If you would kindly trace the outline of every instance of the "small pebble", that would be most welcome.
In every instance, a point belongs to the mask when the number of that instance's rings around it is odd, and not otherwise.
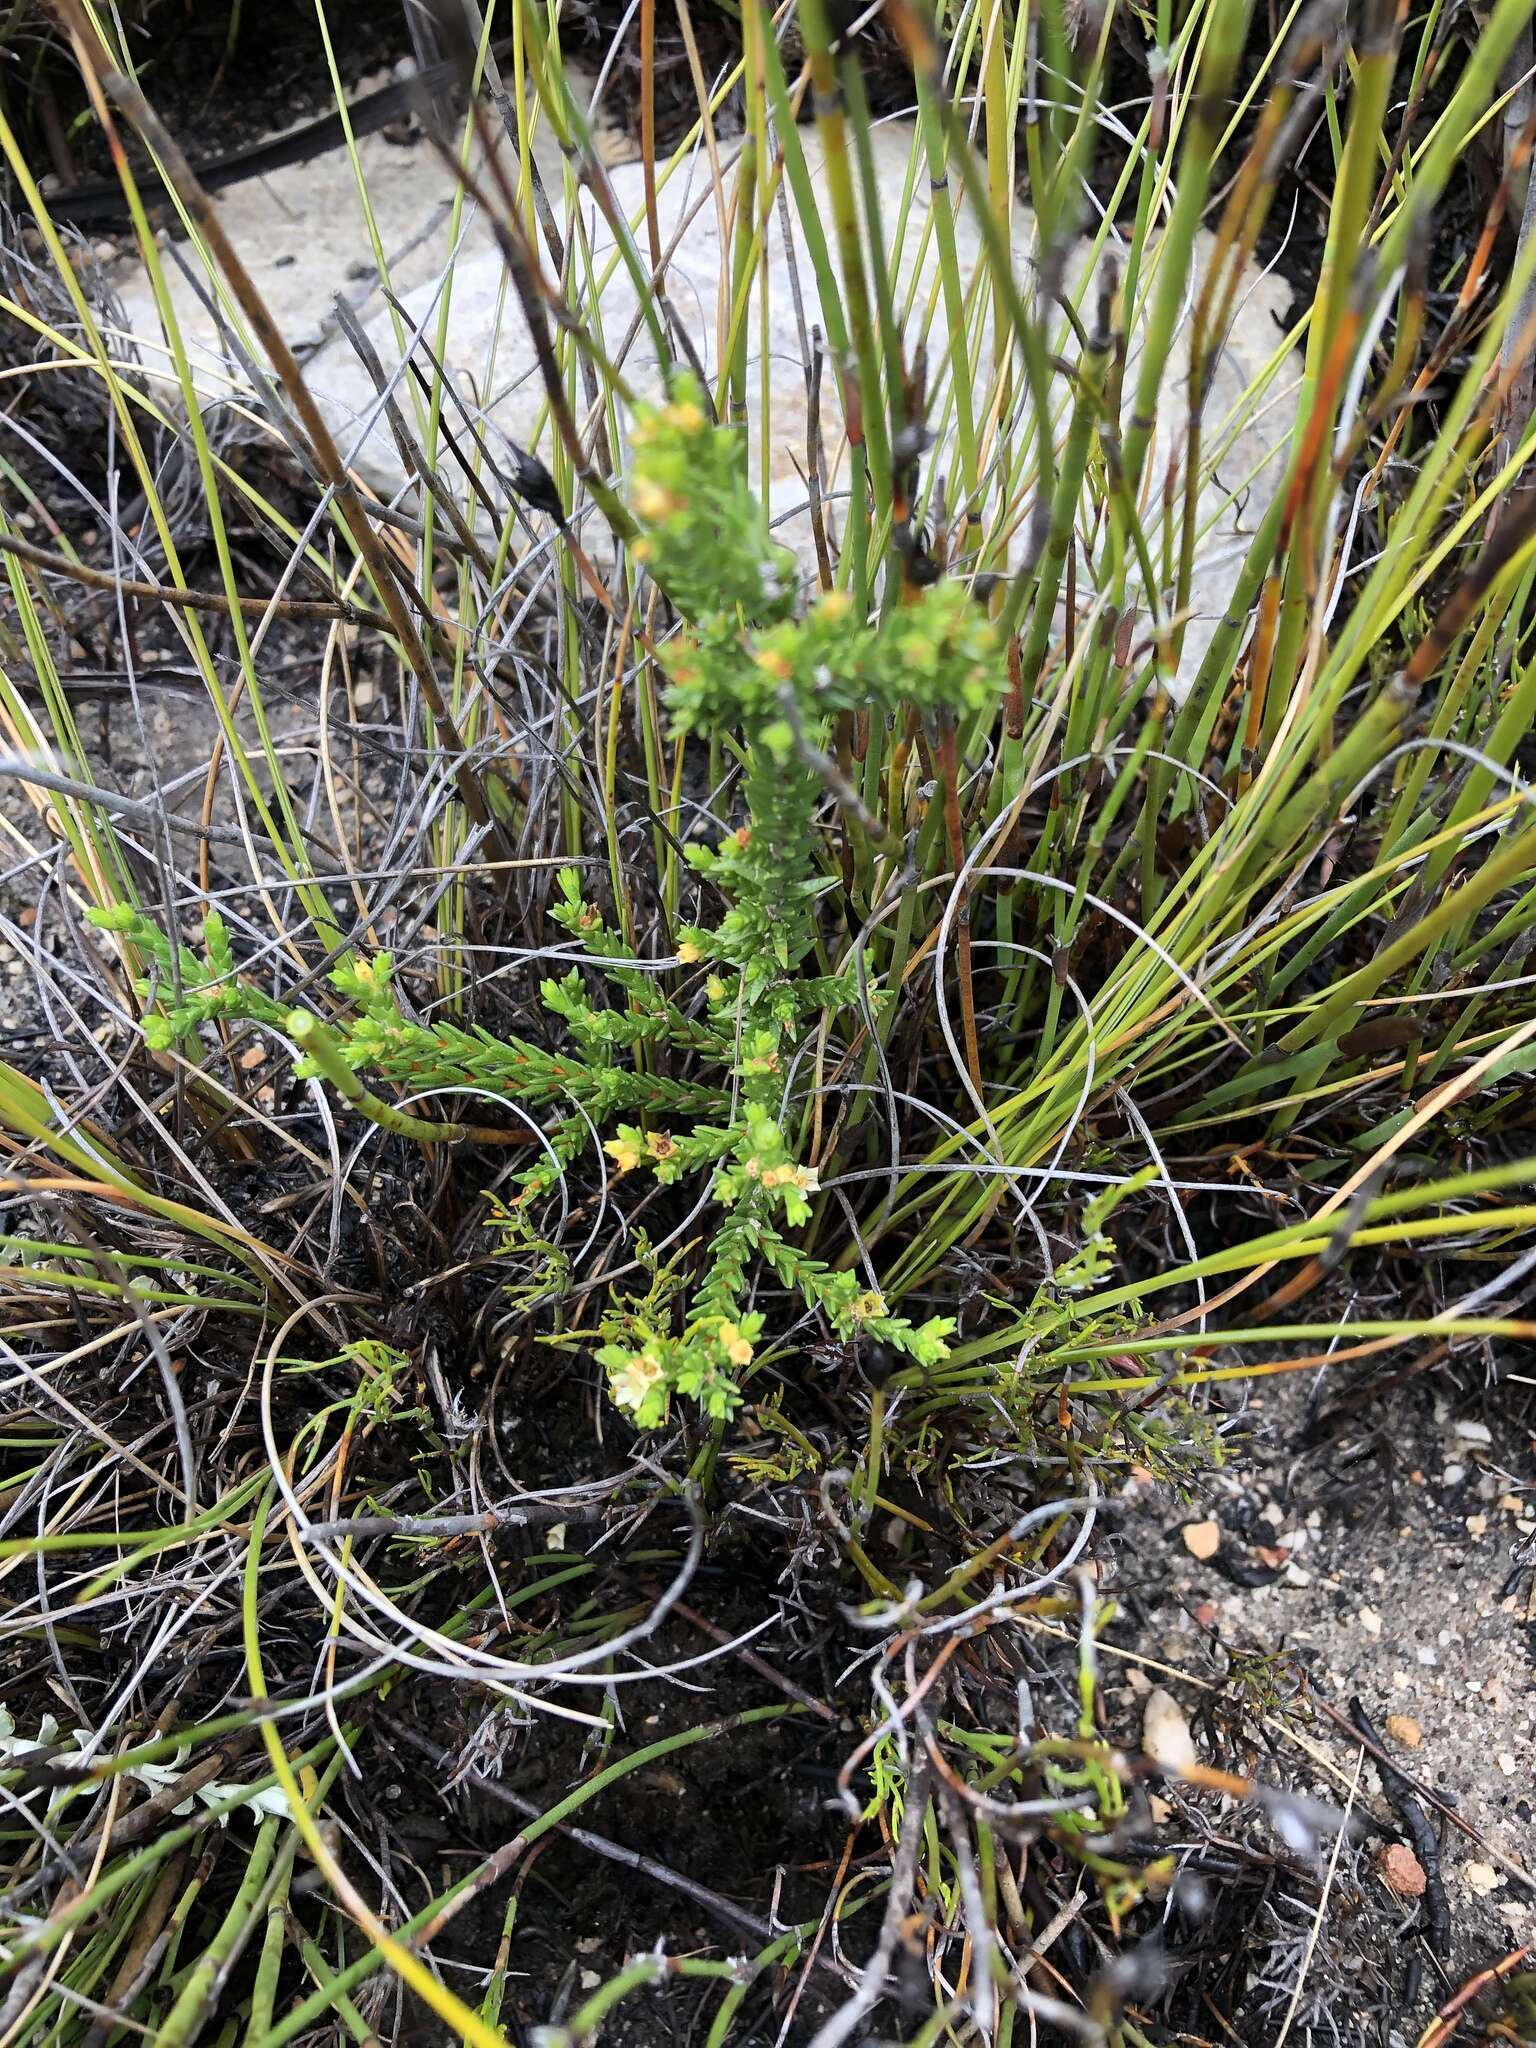
[[[1405,1748],[1416,1749],[1420,1747],[1423,1737],[1421,1726],[1414,1717],[1404,1714],[1392,1714],[1386,1718],[1385,1731],[1389,1740]]]
[[[1502,1883],[1501,1875],[1493,1865],[1479,1861],[1469,1861],[1463,1867],[1462,1874],[1469,1888],[1479,1896],[1488,1896]]]
[[[1213,1519],[1185,1525],[1180,1532],[1187,1551],[1198,1560],[1205,1561],[1214,1556],[1220,1545],[1221,1531],[1218,1523]]]
[[[1143,1713],[1142,1746],[1148,1758],[1169,1770],[1180,1771],[1197,1763],[1197,1755],[1188,1723],[1181,1708],[1168,1692],[1158,1686],[1149,1693]]]
[[[1426,1874],[1412,1850],[1404,1844],[1394,1843],[1383,1846],[1376,1858],[1378,1870],[1388,1888],[1400,1897],[1419,1897],[1424,1894],[1427,1884]]]
[[[1453,1434],[1462,1441],[1482,1446],[1492,1445],[1492,1432],[1488,1425],[1480,1421],[1472,1420],[1458,1420],[1454,1425]]]

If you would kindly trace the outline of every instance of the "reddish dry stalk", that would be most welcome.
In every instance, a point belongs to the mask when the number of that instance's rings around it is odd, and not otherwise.
[[[1264,723],[1281,596],[1281,577],[1272,570],[1265,578],[1248,663],[1248,707],[1239,766],[1238,795],[1245,795],[1253,780],[1254,768]]]
[[[1510,1976],[1532,1952],[1529,1946],[1523,1946],[1510,1952],[1497,1963],[1474,1974],[1439,2008],[1435,2019],[1420,2037],[1417,2048],[1441,2048],[1454,2036],[1469,2005],[1479,1996]]]
[[[654,78],[655,0],[641,0],[640,31],[640,73],[641,77],[640,128],[647,233],[653,274],[659,281],[662,263],[662,256],[655,174],[655,83]]]
[[[820,1920],[782,2024],[786,2032],[797,2010],[812,1972],[820,1960],[820,1949],[840,1898],[858,1833],[858,1828],[849,1828]]]
[[[1402,403],[1375,463],[1366,488],[1373,496],[1413,409],[1431,387],[1451,355],[1484,280],[1502,221],[1504,199],[1512,177],[1528,162],[1536,142],[1536,119],[1534,115],[1513,151],[1505,173],[1486,210],[1483,228],[1471,255],[1454,304],[1440,334]],[[1529,321],[1517,320],[1501,355],[1502,374],[1496,386],[1498,406],[1503,404],[1511,384],[1524,366],[1535,336],[1527,330]],[[1379,393],[1367,416],[1366,429],[1375,424],[1384,410],[1384,395]],[[1357,449],[1349,448],[1346,459],[1352,459]],[[1488,403],[1486,399],[1478,417],[1485,415]],[[1422,302],[1417,312],[1422,321]]]
[[[1018,634],[1009,637],[1006,651],[1008,684],[1005,714],[1005,736],[1015,741],[1023,736],[1025,702],[1023,684],[1021,650]]]

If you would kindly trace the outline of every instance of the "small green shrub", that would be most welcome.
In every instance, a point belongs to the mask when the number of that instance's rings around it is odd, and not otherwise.
[[[145,915],[122,907],[90,911],[91,922],[142,952],[150,969],[138,979],[147,1045],[196,1055],[202,1026],[239,1018],[285,1032],[299,1044],[298,1078],[326,1080],[387,1129],[431,1140],[462,1134],[404,1114],[360,1083],[364,1074],[410,1090],[453,1090],[559,1115],[536,1163],[516,1177],[523,1205],[547,1194],[598,1131],[614,1127],[602,1146],[617,1173],[651,1173],[665,1186],[708,1172],[719,1209],[706,1275],[666,1328],[619,1307],[603,1313],[599,1352],[614,1400],[644,1429],[661,1424],[676,1394],[723,1420],[740,1404],[740,1378],[765,1334],[766,1317],[746,1302],[760,1264],[847,1338],[860,1331],[928,1368],[943,1359],[953,1320],[896,1316],[858,1277],[800,1251],[787,1234],[810,1221],[817,1174],[795,1157],[808,1071],[796,1056],[829,1015],[881,1011],[888,991],[861,987],[858,970],[808,971],[821,946],[814,907],[833,885],[814,855],[828,724],[848,712],[888,717],[907,705],[932,718],[979,712],[1000,695],[1007,679],[990,626],[959,584],[936,585],[868,625],[841,591],[823,594],[799,619],[789,616],[795,583],[742,474],[738,433],[709,424],[697,385],[680,375],[669,403],[642,416],[635,431],[636,550],[687,622],[668,655],[676,731],[742,747],[744,821],[715,848],[689,847],[691,865],[728,905],[718,924],[683,928],[677,968],[702,968],[702,1001],[669,991],[582,896],[576,869],[562,870],[553,918],[592,955],[609,1000],[595,1002],[579,969],[542,983],[542,1001],[569,1033],[569,1051],[406,1019],[396,996],[390,955],[347,959],[329,977],[345,1008],[329,1016],[285,1005],[239,977],[225,921],[213,912],[203,922],[204,957],[172,944]],[[707,1078],[680,1082],[646,1071],[638,1056],[649,1046],[682,1055]]]

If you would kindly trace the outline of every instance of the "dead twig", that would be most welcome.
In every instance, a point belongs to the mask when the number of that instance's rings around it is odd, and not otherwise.
[[[1510,1952],[1497,1963],[1474,1974],[1438,2009],[1434,2020],[1419,2038],[1416,2048],[1441,2048],[1454,2036],[1469,2005],[1484,1992],[1508,1978],[1532,1952],[1529,1946],[1522,1946]]]
[[[836,2048],[849,2039],[882,1996],[913,1893],[928,1804],[929,1767],[926,1751],[919,1750],[907,1785],[905,1806],[886,1905],[874,1951],[861,1973],[853,1996],[827,2019],[812,2039],[811,2048]]]
[[[741,1647],[736,1653],[745,1665],[796,1702],[825,1721],[835,1724],[837,1717],[834,1709],[796,1685],[748,1647]],[[734,1641],[729,1635],[683,1602],[677,1602],[677,1611],[680,1616],[722,1647]]]
[[[1436,1834],[1408,1779],[1389,1760],[1358,1696],[1349,1702],[1356,1735],[1371,1746],[1386,1798],[1404,1826],[1425,1875],[1424,1912],[1424,1935],[1433,1954],[1441,1958],[1448,1952],[1451,1934],[1451,1920]]]
[[[54,575],[64,577],[85,587],[131,599],[139,599],[187,610],[204,610],[227,617],[234,608],[244,615],[316,620],[370,627],[385,632],[392,630],[389,619],[381,612],[340,600],[313,600],[255,596],[232,599],[222,593],[191,589],[126,578],[32,545],[11,535],[0,533],[0,552]]]
[[[1400,1768],[1383,1749],[1380,1738],[1358,1726],[1314,1690],[1309,1696],[1322,1712],[1355,1741],[1363,1742],[1377,1764],[1393,1771],[1417,1798],[1446,1821],[1530,1890],[1536,1891],[1536,1877],[1514,1858],[1499,1850],[1453,1807],[1441,1800],[1427,1787]]]

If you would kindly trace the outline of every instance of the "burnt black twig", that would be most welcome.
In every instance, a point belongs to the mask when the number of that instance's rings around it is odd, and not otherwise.
[[[1385,1797],[1400,1819],[1425,1875],[1423,1930],[1428,1945],[1436,1958],[1444,1958],[1450,1950],[1451,1917],[1441,1864],[1438,1840],[1425,1810],[1407,1779],[1387,1760],[1382,1743],[1357,1696],[1350,1697],[1350,1712],[1355,1728],[1373,1749]]]

